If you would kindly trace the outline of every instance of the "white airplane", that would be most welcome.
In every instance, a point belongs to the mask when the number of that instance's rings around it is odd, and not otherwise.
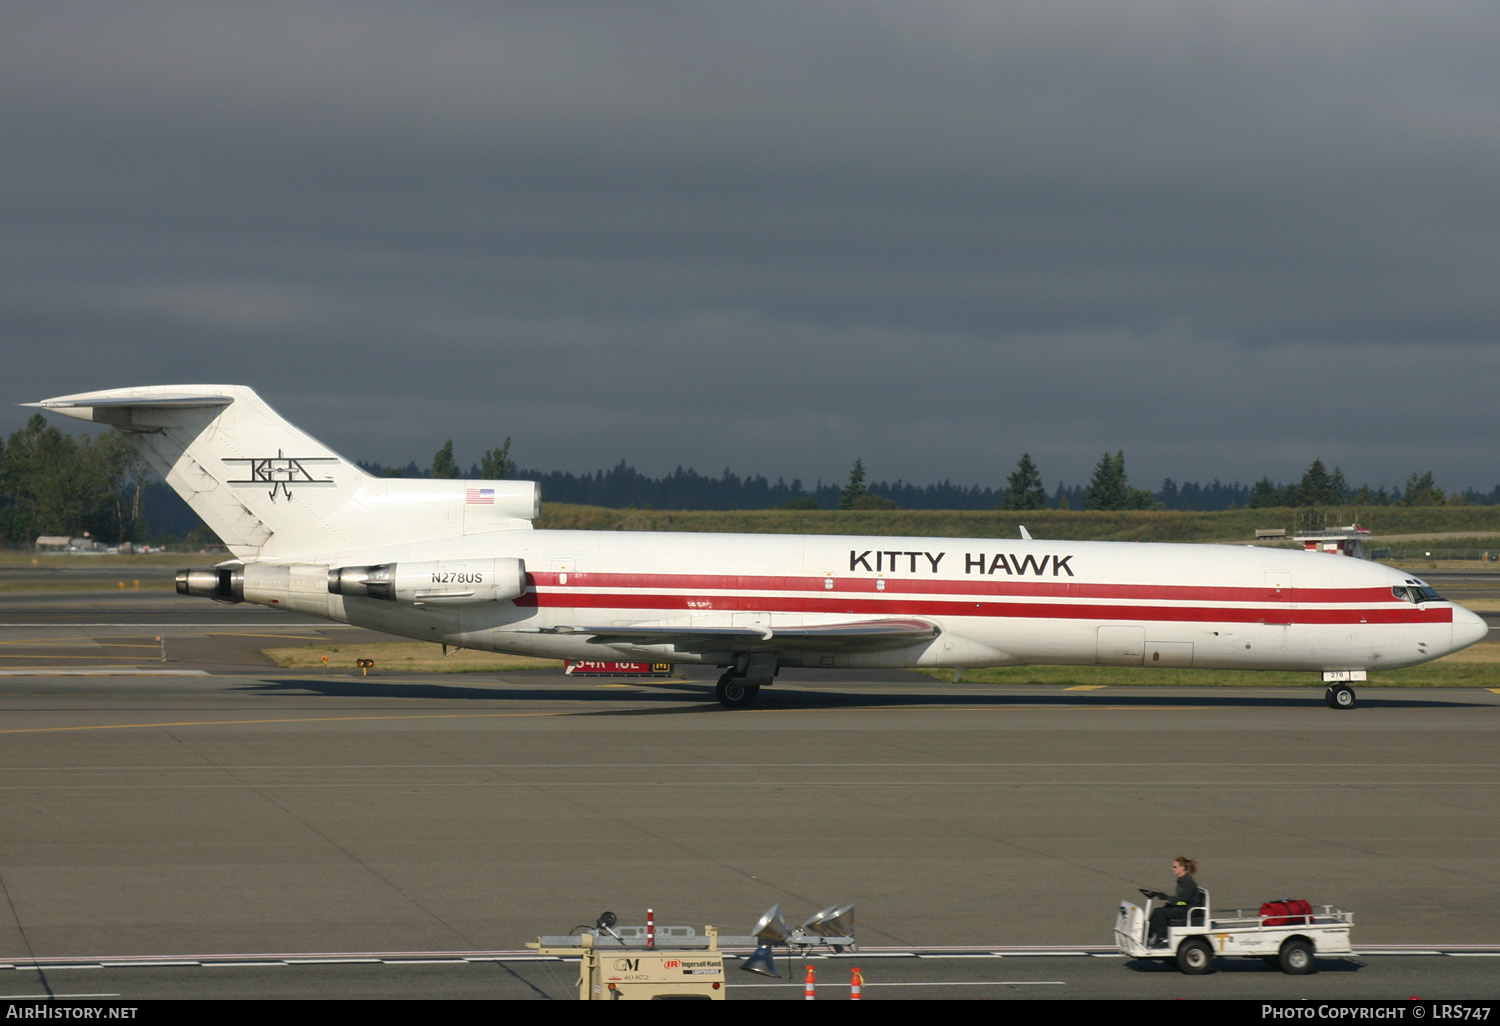
[[[244,385],[140,386],[59,397],[28,405],[119,429],[237,557],[213,568],[179,571],[178,593],[267,605],[446,645],[565,659],[701,663],[724,667],[715,694],[725,706],[744,706],[785,667],[966,667],[1032,664],[1303,670],[1322,673],[1330,706],[1350,709],[1367,670],[1417,665],[1469,646],[1487,636],[1487,623],[1402,571],[1346,556],[1242,546],[979,539],[535,531],[540,496],[533,482],[376,479],[284,420]]]

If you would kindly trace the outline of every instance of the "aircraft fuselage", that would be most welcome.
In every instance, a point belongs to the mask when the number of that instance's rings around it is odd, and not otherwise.
[[[412,603],[328,594],[271,596],[248,589],[245,597],[397,634],[479,649],[575,659],[619,658],[726,664],[748,643],[727,638],[722,648],[600,636],[588,628],[642,625],[688,634],[707,628],[750,628],[763,633],[749,648],[776,651],[781,666],[842,667],[1079,664],[1314,670],[1379,669],[1416,665],[1472,643],[1488,630],[1478,616],[1437,598],[1415,601],[1415,578],[1379,564],[1322,553],[1235,546],[972,539],[533,531],[468,536],[337,554],[326,565],[439,563],[449,571],[495,557],[519,559],[525,567],[525,592],[507,603]],[[892,637],[876,644],[778,647],[778,627],[891,619],[920,619],[936,626],[935,636],[915,640]]]

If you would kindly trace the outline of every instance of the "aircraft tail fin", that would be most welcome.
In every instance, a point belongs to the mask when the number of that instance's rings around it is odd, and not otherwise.
[[[27,405],[116,428],[240,559],[317,561],[323,554],[421,539],[529,527],[540,506],[536,486],[530,482],[376,479],[282,418],[249,387],[229,385],[144,386],[64,396]]]

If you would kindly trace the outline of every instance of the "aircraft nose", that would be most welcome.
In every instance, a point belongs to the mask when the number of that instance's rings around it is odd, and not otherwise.
[[[1454,605],[1453,638],[1455,651],[1486,639],[1489,633],[1489,625],[1482,617],[1460,606]]]

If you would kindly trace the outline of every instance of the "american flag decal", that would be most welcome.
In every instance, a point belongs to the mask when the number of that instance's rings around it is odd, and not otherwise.
[[[466,488],[466,504],[481,504],[494,505],[494,489],[490,488]]]

